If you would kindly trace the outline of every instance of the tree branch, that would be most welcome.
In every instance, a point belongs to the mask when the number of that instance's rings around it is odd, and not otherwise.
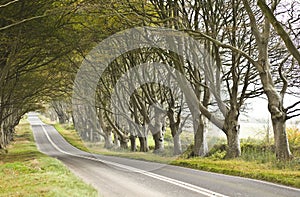
[[[20,0],[15,0],[11,1],[5,4],[1,5],[0,4],[0,8],[5,8],[3,7],[9,6],[9,5],[19,1]]]
[[[286,112],[287,111],[293,108],[299,104],[300,104],[300,101],[297,102],[290,106],[286,108]]]
[[[48,15],[43,15],[39,16],[35,16],[30,18],[27,18],[17,22],[11,24],[3,27],[0,27],[0,31],[2,31],[10,28],[23,23],[33,20],[40,18],[46,17]]]
[[[288,60],[289,56],[287,56],[280,64],[278,69],[279,75],[281,79],[283,82],[283,86],[280,92],[280,94],[283,101],[284,97],[284,96],[287,90],[288,86],[288,82],[282,71],[283,66],[286,61]]]
[[[227,48],[242,55],[244,57],[255,66],[258,66],[258,63],[245,52],[238,48],[231,45],[225,44],[209,36],[204,33],[200,32],[201,31],[186,30],[186,32],[193,36],[197,38],[197,35],[199,38],[199,36],[206,39],[223,48]]]
[[[285,45],[289,51],[298,62],[300,66],[300,53],[297,49],[295,45],[293,43],[289,35],[283,28],[279,21],[276,18],[270,9],[267,5],[263,0],[258,0],[257,4],[260,8],[261,9],[265,16],[270,22],[274,28],[275,30],[281,38],[284,41]]]
[[[287,120],[291,119],[295,117],[300,116],[300,112],[299,114],[296,114],[291,116],[287,116],[286,119]]]

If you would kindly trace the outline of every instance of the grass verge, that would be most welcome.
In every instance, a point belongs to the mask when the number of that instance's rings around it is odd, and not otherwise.
[[[56,123],[57,124],[53,124],[53,125],[56,129],[66,140],[68,142],[72,145],[76,147],[81,150],[88,152],[89,152],[89,150],[85,145],[77,133],[72,127],[68,127],[67,125],[63,125]]]
[[[271,182],[295,187],[300,188],[300,160],[295,160],[287,163],[273,162],[262,162],[259,160],[254,160],[248,161],[244,158],[227,160],[212,157],[200,158],[191,158],[187,159],[181,158],[159,156],[151,153],[131,152],[127,150],[119,151],[108,150],[101,147],[92,147],[88,150],[93,150],[93,152],[108,155],[149,161],[153,161],[163,163],[168,163],[174,165],[207,171],[231,175],[263,180]],[[76,139],[72,144],[79,148],[86,147],[86,144],[83,143],[74,129],[70,129],[62,125],[56,124],[54,125],[65,139],[70,142]]]
[[[209,158],[191,158],[189,159],[179,159],[172,162],[173,165],[176,165],[190,168],[207,171],[231,175],[257,179],[285,185],[300,188],[300,169],[293,169],[288,167],[283,169],[279,169],[275,167],[272,163],[264,163],[264,164],[253,162],[248,161],[244,161],[240,159],[224,160],[216,160]]]
[[[0,196],[76,196],[98,196],[97,191],[91,186],[86,184],[72,173],[59,161],[43,154],[38,151],[34,142],[33,137],[29,123],[22,121],[21,122],[16,129],[15,141],[8,147],[8,153],[4,154],[0,154]]]

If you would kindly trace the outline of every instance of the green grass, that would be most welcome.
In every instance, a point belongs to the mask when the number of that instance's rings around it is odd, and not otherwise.
[[[207,158],[192,158],[188,159],[182,159],[174,160],[171,164],[185,167],[207,171],[215,172],[220,173],[257,179],[264,180],[272,182],[300,188],[300,173],[299,168],[288,168],[281,169],[274,167],[273,163],[257,163],[253,161],[245,161],[241,159],[223,160]]]
[[[98,196],[97,191],[91,186],[86,184],[72,173],[59,161],[43,154],[38,151],[35,145],[30,127],[28,123],[24,121],[22,121],[16,129],[15,141],[8,147],[8,153],[4,153],[0,154],[0,196],[76,196]]]
[[[257,150],[259,146],[253,142],[245,141],[242,148],[243,154],[241,158],[228,160],[223,159],[225,153],[221,151],[217,151],[210,156],[205,158],[186,158],[187,153],[180,157],[168,157],[150,153],[132,152],[128,150],[119,150],[117,151],[104,149],[102,146],[97,146],[93,147],[83,143],[73,129],[69,130],[66,126],[55,124],[55,127],[59,130],[63,137],[70,141],[70,135],[75,135],[76,137],[73,136],[72,139],[76,138],[78,142],[72,144],[79,144],[79,148],[86,145],[89,146],[89,150],[96,153],[121,157],[164,163],[196,169],[213,172],[256,179],[268,181],[294,187],[300,188],[300,160],[296,159],[292,161],[283,163],[276,160],[274,153],[267,149],[266,151]],[[254,149],[250,149],[253,144]]]
[[[96,153],[105,155],[110,156],[114,156],[134,159],[157,162],[162,163],[169,163],[173,161],[177,157],[173,157],[150,153],[138,152],[132,152],[128,149],[113,149],[109,150],[104,148],[103,145],[94,144],[94,143],[83,142],[74,128],[69,126],[65,124],[52,123],[44,117],[43,116],[42,120],[47,123],[51,123],[64,138],[71,144],[81,150],[88,152]],[[149,147],[153,142],[153,146],[154,146],[154,142],[152,138],[150,141]],[[137,139],[137,145],[139,145],[139,141]]]
[[[57,123],[53,125],[58,131],[66,140],[67,141],[72,145],[76,147],[81,150],[88,152],[90,152],[89,151],[86,146],[81,139],[78,134],[73,127],[69,127],[68,125],[62,125]]]

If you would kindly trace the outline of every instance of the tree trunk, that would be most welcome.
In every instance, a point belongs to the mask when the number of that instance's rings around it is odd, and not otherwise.
[[[151,130],[154,141],[155,142],[154,153],[159,153],[164,151],[164,137],[165,123],[164,114],[159,111],[160,109],[155,108],[154,122],[152,125],[150,122],[149,129]]]
[[[4,149],[5,148],[4,139],[4,133],[5,135],[2,124],[0,123],[1,124],[0,127],[0,149]]]
[[[283,161],[292,159],[293,157],[290,151],[286,133],[286,113],[284,109],[283,104],[282,95],[278,94],[278,93],[273,82],[271,74],[269,70],[268,72],[260,72],[260,75],[261,81],[263,85],[264,91],[267,96],[268,100],[268,108],[271,115],[273,131],[274,133],[275,148],[276,158]],[[266,64],[268,68],[270,67],[269,63],[261,60],[264,64]]]
[[[275,149],[276,157],[277,159],[286,161],[292,159],[293,157],[290,151],[286,133],[286,125],[285,114],[284,116],[278,117],[271,116],[272,118],[272,124],[274,133],[275,143]]]
[[[154,153],[159,153],[164,151],[164,139],[162,131],[158,131],[160,132],[155,132],[157,133],[153,134],[154,143],[155,141]]]
[[[121,137],[120,142],[120,147],[124,149],[127,149],[128,147],[128,143],[127,139],[122,139]]]
[[[168,115],[170,127],[171,132],[173,140],[173,153],[174,155],[178,155],[182,153],[182,150],[180,136],[181,132],[179,130],[180,118],[180,114],[181,113],[177,114],[177,121],[176,121],[174,116],[175,112],[170,108],[167,115]]]
[[[241,156],[241,152],[239,136],[238,134],[239,132],[235,129],[231,129],[233,130],[228,130],[227,139],[227,145],[228,145],[227,149],[226,158],[236,158]]]
[[[120,147],[120,141],[117,134],[116,133],[115,131],[114,134],[114,141],[113,142],[116,147]]]
[[[178,133],[174,136],[173,137],[173,141],[174,145],[173,154],[176,155],[180,155],[182,152],[181,142],[179,133]]]
[[[140,152],[148,152],[149,150],[148,144],[147,137],[139,137],[140,145]]]
[[[269,10],[267,14],[265,5],[261,0],[258,4],[264,13],[266,17],[264,22],[265,24],[262,33],[259,30],[254,14],[248,1],[244,0],[243,2],[245,9],[250,17],[250,23],[252,30],[253,34],[255,37],[258,48],[258,61],[254,61],[252,62],[255,66],[259,74],[264,91],[268,99],[268,108],[271,115],[273,129],[274,133],[275,143],[275,150],[277,159],[282,160],[288,160],[292,158],[292,155],[289,149],[289,145],[286,134],[286,130],[285,126],[286,120],[286,114],[285,110],[283,106],[283,98],[286,93],[287,85],[288,85],[285,77],[279,73],[280,77],[283,82],[283,87],[279,94],[276,89],[271,71],[271,66],[270,64],[268,51],[269,49],[269,42],[271,33],[270,28],[270,21],[273,25],[273,26],[279,35],[284,40],[287,47],[292,54],[295,58],[300,57],[300,56],[294,52],[298,52],[290,41],[288,36],[285,38],[286,33],[280,26],[280,24],[275,24],[276,20],[277,19],[271,16]]]
[[[110,149],[110,147],[111,149],[113,145],[112,138],[112,132],[108,130],[106,130],[105,133],[105,143],[104,148]]]
[[[89,140],[90,142],[94,142],[94,134],[92,128],[91,128],[89,132]]]
[[[58,114],[59,124],[65,124],[66,123],[66,119],[64,115]]]
[[[225,119],[224,127],[226,131],[227,141],[227,145],[228,145],[227,149],[226,158],[234,158],[239,157],[241,156],[241,152],[239,135],[239,131],[240,127],[238,123],[238,120],[239,114],[238,110],[232,109],[230,110],[229,110],[227,115]]]
[[[136,136],[132,135],[130,135],[130,139],[131,151],[135,152],[137,150],[136,141]]]
[[[207,155],[208,151],[208,147],[206,139],[206,126],[203,119],[204,117],[201,115],[200,115],[198,120],[195,120],[194,123],[194,128],[196,131],[194,135],[194,145],[193,149],[192,156],[199,156],[203,157],[203,156]]]

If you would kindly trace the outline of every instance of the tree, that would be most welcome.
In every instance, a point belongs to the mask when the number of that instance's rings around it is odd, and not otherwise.
[[[255,66],[259,73],[262,85],[263,85],[264,91],[268,99],[268,108],[271,115],[273,129],[274,133],[276,157],[281,160],[288,160],[292,158],[286,134],[286,128],[287,112],[288,108],[285,109],[283,105],[284,100],[284,96],[286,92],[287,86],[287,82],[283,76],[281,68],[279,70],[281,78],[284,84],[279,94],[274,84],[274,77],[270,74],[271,67],[269,58],[268,54],[269,50],[268,48],[271,31],[271,20],[274,27],[278,34],[284,41],[289,51],[296,59],[300,63],[300,58],[299,52],[293,44],[288,35],[283,29],[281,25],[277,21],[273,14],[279,2],[273,0],[272,4],[271,9],[267,6],[264,1],[258,1],[261,9],[265,17],[264,16],[263,24],[260,31],[257,20],[254,13],[252,8],[247,0],[243,0],[243,3],[247,12],[249,16],[252,32],[255,37],[256,43],[258,47],[258,60],[253,62]],[[281,62],[284,63],[285,59]]]
[[[74,28],[74,24],[70,22],[70,18],[75,12],[77,2],[60,2],[54,1],[36,1],[32,2],[26,1],[10,1],[0,6],[0,14],[1,38],[0,43],[1,47],[0,68],[0,115],[1,135],[0,148],[4,148],[12,138],[13,134],[13,129],[25,113],[42,107],[41,103],[62,93],[62,76],[58,74],[60,64],[62,59],[74,49],[74,43],[78,43],[74,34],[73,40],[64,39],[68,36],[72,36],[70,28]],[[43,17],[47,14],[47,18]]]

